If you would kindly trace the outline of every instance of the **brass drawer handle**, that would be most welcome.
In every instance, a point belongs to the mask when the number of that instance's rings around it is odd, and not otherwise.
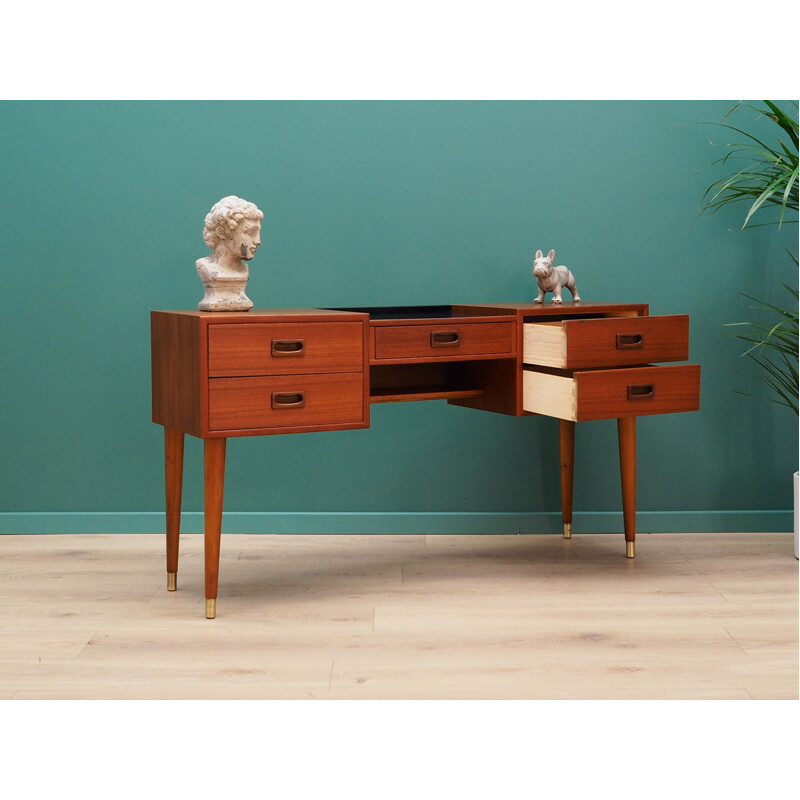
[[[624,349],[633,349],[642,348],[644,344],[644,337],[642,333],[626,334],[617,333],[616,338],[616,348],[621,350]]]
[[[272,340],[271,345],[271,355],[274,357],[292,357],[303,356],[305,343],[304,339],[284,339],[282,340]]]
[[[460,345],[460,334],[455,331],[449,331],[447,332],[431,332],[430,337],[430,347],[456,347]]]
[[[654,397],[654,384],[643,384],[641,385],[629,385],[627,388],[627,399],[630,401],[636,400],[651,399]]]
[[[274,392],[271,397],[271,405],[274,410],[279,410],[291,408],[303,408],[305,405],[305,392]]]

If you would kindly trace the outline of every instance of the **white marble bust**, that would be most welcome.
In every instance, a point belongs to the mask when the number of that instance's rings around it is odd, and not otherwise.
[[[253,307],[253,302],[244,294],[249,276],[249,268],[246,262],[251,260],[261,243],[260,236],[262,213],[255,205],[236,196],[232,195],[223,198],[214,205],[206,216],[203,238],[212,251],[211,256],[196,260],[197,270],[205,290],[204,296],[198,307],[203,311],[246,311]]]

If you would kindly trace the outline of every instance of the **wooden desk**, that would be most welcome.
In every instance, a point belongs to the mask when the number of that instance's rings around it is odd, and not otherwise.
[[[246,312],[152,311],[151,324],[153,421],[165,428],[166,520],[168,590],[176,590],[180,525],[184,439],[185,433],[204,439],[204,522],[206,618],[216,615],[226,444],[230,437],[367,428],[371,403],[443,399],[452,404],[519,417],[541,414],[559,418],[563,535],[571,537],[575,422],[616,417],[618,426],[626,557],[635,556],[636,417],[699,409],[700,366],[688,364],[653,367],[653,362],[685,361],[688,357],[688,316],[650,317],[645,304],[497,304],[477,305],[267,310]]]

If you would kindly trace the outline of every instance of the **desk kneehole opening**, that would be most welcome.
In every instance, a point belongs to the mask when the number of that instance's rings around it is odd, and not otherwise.
[[[297,409],[305,407],[305,391],[298,392],[273,392],[271,396],[271,405],[272,409],[276,410]]]

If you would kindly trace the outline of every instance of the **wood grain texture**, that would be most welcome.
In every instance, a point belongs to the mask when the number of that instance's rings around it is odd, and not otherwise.
[[[561,491],[562,521],[564,525],[571,525],[572,521],[574,486],[574,460],[576,423],[565,420],[559,420],[559,443],[560,465]]]
[[[221,539],[221,530],[223,507],[226,448],[227,439],[205,439],[204,444],[204,549],[205,571],[205,598],[213,599],[217,598]]]
[[[346,424],[355,425],[364,422],[363,383],[364,379],[361,373],[287,375],[273,377],[212,378],[209,382],[209,429],[213,431],[229,431],[264,428],[264,433],[275,432],[289,428],[332,428]],[[303,405],[282,407],[273,402],[274,395],[301,394]]]
[[[699,409],[701,369],[699,365],[667,365],[665,366],[580,371],[575,373],[577,386],[578,408],[577,421],[695,411]],[[652,393],[645,392],[638,396],[630,394],[631,387],[652,387]]]
[[[448,401],[452,404],[490,412],[516,416],[522,415],[521,389],[522,383],[521,377],[522,371],[518,358],[464,362],[461,374],[463,385],[481,387],[481,393],[475,397]]]
[[[203,407],[205,379],[200,327],[197,317],[166,312],[152,311],[151,319],[152,422],[195,436],[202,436],[204,427]]]
[[[165,444],[165,496],[166,518],[166,573],[176,573],[178,568],[183,476],[184,454],[184,433],[168,428],[164,428]]]
[[[474,322],[455,318],[440,323],[432,324],[409,324],[385,326],[374,326],[375,351],[374,356],[375,360],[426,359],[451,359],[514,353],[514,326],[512,321],[494,322]],[[435,337],[455,336],[454,345],[440,346],[435,345]]]
[[[689,317],[685,315],[587,320],[569,320],[564,323],[568,368],[581,368],[641,364],[687,360],[689,356]]]
[[[589,315],[608,316],[645,316],[649,314],[649,305],[645,303],[602,303],[565,301],[559,305],[549,301],[542,304],[506,302],[483,304],[466,304],[452,307],[462,309],[465,314],[481,313],[486,314],[515,314],[520,320],[531,321],[548,318],[557,319]]]
[[[369,332],[367,315],[320,309],[282,309],[271,311],[218,313],[187,311],[151,311],[152,391],[153,421],[166,427],[202,438],[213,438],[369,427],[368,355],[366,350]],[[209,336],[215,340],[214,358],[217,373],[237,372],[243,377],[258,371],[286,372],[285,364],[290,364],[289,372],[295,374],[331,372],[335,384],[338,368],[345,364],[360,376],[358,389],[360,413],[353,422],[354,414],[348,413],[346,422],[304,423],[294,426],[282,422],[275,430],[265,430],[262,424],[243,424],[241,419],[232,420],[232,428],[220,427],[218,390],[214,408],[210,408],[209,384],[222,378],[209,378]],[[308,339],[310,359],[264,356],[263,349],[270,350],[273,333],[281,338]],[[223,363],[229,357],[235,362],[235,369],[227,369]]]
[[[177,592],[167,592],[163,578],[163,537],[156,535],[0,536],[0,698],[13,699],[798,699],[798,571],[790,534],[639,534],[637,559],[625,560],[616,535],[576,535],[570,541],[554,536],[267,536],[226,534],[222,557],[226,579],[220,588],[220,616],[213,622],[203,619],[203,536],[183,535],[182,576]]]
[[[617,420],[623,513],[625,542],[634,542],[636,537],[636,417],[625,417]]]
[[[527,368],[523,373],[523,408],[527,411],[574,421],[584,421],[694,411],[700,409],[700,365],[665,365],[657,366],[570,371],[552,370],[545,368]]]

